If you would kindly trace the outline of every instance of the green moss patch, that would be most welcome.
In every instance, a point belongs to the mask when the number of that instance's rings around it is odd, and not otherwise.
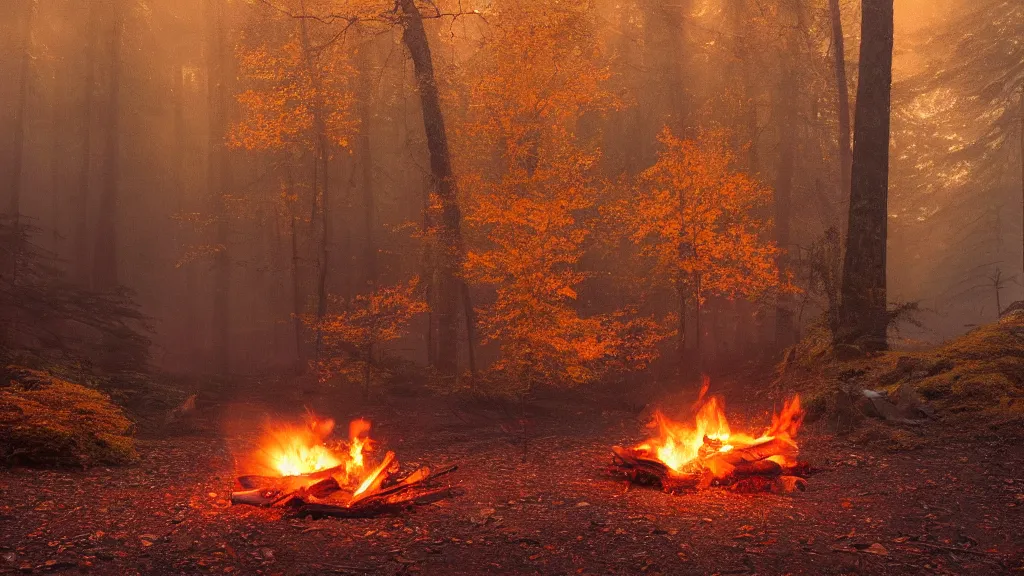
[[[48,373],[20,368],[8,368],[9,380],[0,390],[0,463],[37,466],[80,466],[130,463],[138,458],[132,437],[134,425],[107,396],[97,391],[56,377]]]
[[[841,360],[824,347],[825,336],[819,331],[812,331],[804,342],[792,349],[781,366],[776,386],[801,392],[810,419],[846,424],[845,428],[854,429],[866,425],[861,417],[852,418],[845,412],[841,394],[857,394],[861,388],[888,392],[895,404],[900,386],[909,386],[934,409],[936,419],[945,425],[947,431],[974,431],[980,428],[1010,432],[1014,436],[1024,431],[1024,311],[1016,311],[994,323],[983,326],[932,350],[923,352],[891,352],[853,360]],[[870,444],[879,434],[879,430],[855,432]],[[917,444],[904,438],[891,442],[889,437],[885,443],[904,447]]]

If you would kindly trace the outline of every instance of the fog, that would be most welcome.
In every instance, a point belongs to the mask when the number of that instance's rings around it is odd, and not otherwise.
[[[53,254],[65,279],[96,292],[127,288],[152,327],[151,362],[168,371],[257,373],[315,366],[328,377],[360,377],[394,363],[436,364],[456,342],[459,367],[585,381],[604,373],[579,359],[611,345],[635,367],[651,361],[675,364],[672,344],[681,339],[686,363],[707,368],[774,355],[820,325],[836,295],[850,193],[843,177],[833,30],[828,0],[589,0],[445,0],[418,3],[434,79],[427,78],[406,4],[363,0],[9,0],[0,17],[0,176],[4,213],[32,229],[32,243]],[[887,300],[918,305],[919,311],[890,334],[893,347],[914,347],[951,338],[1023,299],[1021,130],[1024,8],[1000,1],[897,0],[890,156]],[[752,236],[724,251],[755,255],[740,263],[711,262],[693,293],[681,293],[652,237],[637,233],[656,218],[645,191],[658,189],[665,132],[704,143],[697,170],[725,158],[751,192],[743,216]],[[860,4],[840,1],[851,111],[857,95]],[[447,140],[448,179],[430,129],[439,117]],[[779,251],[764,270],[752,238]],[[658,360],[624,334],[650,334]],[[379,310],[368,336],[358,331],[362,310]],[[441,115],[435,118],[425,86],[437,88]],[[531,338],[561,343],[543,355]],[[544,364],[543,376],[523,367]]]

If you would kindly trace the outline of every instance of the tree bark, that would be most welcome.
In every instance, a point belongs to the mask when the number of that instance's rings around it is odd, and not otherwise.
[[[99,9],[95,3],[90,3],[88,9],[89,14],[86,35],[85,60],[84,64],[85,72],[81,105],[82,127],[78,187],[75,199],[76,216],[73,239],[75,245],[73,251],[75,277],[80,285],[89,286],[91,276],[89,230],[89,219],[92,153],[92,115],[95,86],[95,66],[97,43]]]
[[[188,105],[186,101],[185,66],[179,63],[174,69],[175,100],[174,105],[174,136],[175,144],[172,161],[172,176],[178,197],[178,204],[177,208],[180,213],[186,213],[190,211],[192,200],[190,196],[191,189],[190,180],[186,175],[190,171],[187,159],[189,137],[186,113]],[[181,300],[184,310],[179,323],[181,343],[188,358],[196,358],[196,350],[195,344],[199,323],[196,308],[196,295],[198,282],[196,266],[188,263],[185,267],[184,293]],[[180,246],[190,246],[195,240],[194,236],[189,230],[182,230],[176,243]]]
[[[231,261],[228,251],[229,222],[225,204],[225,197],[230,187],[230,160],[226,152],[224,140],[227,127],[226,53],[223,14],[223,0],[206,0],[208,29],[207,64],[209,131],[209,151],[207,170],[208,195],[215,220],[214,241],[216,251],[214,266],[214,287],[212,319],[214,361],[220,373],[227,373],[230,368],[230,307]]]
[[[412,59],[419,92],[434,189],[441,206],[436,258],[437,266],[436,300],[437,304],[437,368],[441,375],[451,378],[457,374],[458,364],[457,322],[459,313],[461,280],[458,275],[462,259],[461,217],[446,131],[430,48],[421,16],[413,0],[397,0],[403,14],[403,41]]]
[[[296,370],[300,373],[304,371],[305,365],[304,361],[303,330],[303,324],[301,316],[302,308],[302,298],[300,272],[300,258],[298,234],[297,217],[293,214],[291,218],[290,230],[291,244],[291,268],[293,305],[292,315],[296,352]]]
[[[755,58],[748,36],[749,21],[752,17],[751,0],[733,0],[728,3],[730,7],[731,32],[736,43],[735,50],[740,64],[743,87],[744,107],[742,111],[743,133],[747,140],[746,161],[746,170],[752,177],[757,175],[759,166],[758,143],[760,132],[758,121],[758,89],[755,81],[756,67]],[[758,308],[758,304],[747,299],[738,299],[735,305],[736,313],[734,341],[737,355],[752,356],[758,347],[758,339],[760,335],[755,318]]]
[[[848,82],[846,68],[845,42],[842,24],[842,17],[839,0],[829,0],[829,4],[833,43],[833,51],[838,107],[838,148],[841,167],[840,198],[844,199],[848,196],[850,188],[852,164],[852,152],[850,146],[850,129],[851,125]]]
[[[93,258],[93,269],[92,284],[94,289],[101,291],[115,290],[119,285],[117,228],[120,178],[120,98],[122,65],[121,56],[125,7],[119,2],[113,2],[111,15],[112,25],[110,43],[109,83],[104,125],[104,168],[102,174],[102,185],[99,209],[97,216],[96,237]]]
[[[893,0],[864,0],[862,4],[862,35],[855,123],[851,191],[846,249],[843,273],[839,332],[836,336],[837,343],[861,348],[867,352],[887,349],[886,251],[887,229],[887,212],[893,37]]]
[[[787,35],[782,56],[782,77],[778,85],[775,109],[781,121],[779,133],[780,141],[779,163],[777,167],[774,202],[775,239],[781,253],[778,259],[778,278],[781,286],[787,281],[791,266],[789,252],[791,248],[792,192],[794,183],[797,112],[796,104],[797,94],[795,76],[797,72],[794,53],[797,49],[793,36],[799,30],[790,30]],[[774,344],[780,350],[791,346],[795,341],[793,298],[783,291],[776,299]],[[798,29],[802,24],[802,18],[797,13]]]
[[[9,188],[9,197],[8,214],[13,221],[16,239],[20,228],[20,220],[22,185],[22,176],[24,160],[25,113],[27,106],[31,69],[31,35],[35,0],[21,0],[24,5],[22,19],[22,27],[19,40],[20,64],[18,96],[17,102],[12,111],[12,121],[14,129]]]
[[[368,291],[373,292],[377,284],[377,248],[375,240],[376,216],[376,204],[375,200],[373,151],[370,133],[372,118],[372,75],[370,69],[370,60],[367,54],[368,46],[364,46],[359,49],[359,87],[360,95],[358,112],[360,120],[360,131],[358,139],[365,236],[363,285]]]
[[[321,174],[320,213],[321,221],[320,236],[318,244],[317,306],[316,315],[317,326],[315,339],[314,360],[319,370],[321,358],[323,339],[322,329],[320,325],[327,311],[328,292],[327,288],[330,265],[330,247],[332,240],[332,231],[330,186],[330,154],[324,118],[324,103],[319,92],[321,80],[315,66],[309,40],[307,21],[305,17],[305,2],[300,2],[303,18],[300,18],[300,31],[306,69],[311,76],[316,90],[316,100],[313,104],[314,156],[313,196],[314,214],[311,224],[315,226],[317,197],[317,173]]]

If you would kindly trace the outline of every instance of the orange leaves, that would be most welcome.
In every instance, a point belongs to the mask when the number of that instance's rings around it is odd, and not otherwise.
[[[641,254],[652,261],[656,275],[662,282],[688,285],[695,290],[694,281],[699,280],[700,293],[712,293],[727,296],[754,296],[778,286],[778,247],[762,238],[770,222],[756,217],[756,211],[771,201],[771,190],[734,168],[735,157],[726,134],[720,131],[703,131],[694,139],[679,139],[666,128],[659,138],[663,148],[657,163],[642,174],[638,180],[636,196],[630,204],[615,207],[609,212],[629,224],[628,238],[638,246]]]
[[[428,307],[421,294],[418,276],[405,283],[378,289],[372,293],[358,295],[349,302],[335,301],[333,309],[318,322],[313,318],[307,318],[306,322],[321,332],[324,348],[331,358],[322,364],[323,378],[337,372],[346,362],[359,363],[365,360],[349,358],[349,352],[355,350],[363,354],[370,354],[372,347],[380,343],[394,340],[404,336],[407,325],[413,317],[427,311]]]
[[[612,109],[619,104],[604,86],[608,71],[600,62],[590,7],[585,3],[569,3],[550,0],[505,0],[487,16],[493,34],[480,57],[467,70],[471,88],[464,123],[456,127],[461,191],[467,194],[465,219],[470,243],[464,263],[464,274],[474,285],[491,288],[494,299],[480,310],[480,329],[486,339],[500,343],[502,355],[492,368],[507,381],[526,387],[534,383],[583,384],[599,377],[608,370],[644,362],[653,357],[657,331],[640,335],[642,321],[629,320],[626,314],[582,316],[578,310],[579,288],[587,276],[579,266],[592,225],[599,192],[594,172],[601,152],[580,142],[575,126],[583,114]]]
[[[349,67],[339,52],[331,50],[308,54],[297,39],[293,38],[280,47],[259,46],[250,50],[239,49],[238,56],[241,74],[253,86],[235,96],[242,109],[242,120],[229,131],[228,140],[229,146],[251,150],[277,150],[292,146],[307,150],[313,150],[316,136],[318,113],[322,119],[322,129],[326,139],[337,146],[346,147],[351,134],[357,129],[357,123],[348,115],[354,98],[341,81],[348,75]]]
[[[319,326],[326,340],[335,339],[352,345],[361,346],[397,339],[403,335],[406,325],[416,315],[427,311],[427,305],[419,293],[419,277],[414,277],[407,283],[378,289],[373,293],[357,295],[350,303],[338,303],[342,310],[326,315]]]

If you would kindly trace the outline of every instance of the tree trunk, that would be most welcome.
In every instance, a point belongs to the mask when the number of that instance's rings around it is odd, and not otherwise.
[[[795,78],[794,53],[796,47],[791,35],[798,33],[791,30],[785,44],[782,65],[783,71],[776,98],[776,113],[781,120],[780,131],[780,151],[776,177],[774,205],[775,240],[781,252],[778,261],[778,276],[780,284],[786,283],[790,272],[791,260],[789,253],[791,249],[792,194],[794,181],[797,113],[796,104],[797,92]],[[778,295],[776,300],[774,341],[776,349],[781,350],[793,345],[795,337],[793,298],[784,292]]]
[[[702,318],[704,307],[702,289],[702,274],[697,272],[694,279],[695,291],[695,337],[696,373],[701,374],[704,369],[704,357],[703,318]]]
[[[22,177],[24,158],[24,127],[30,81],[31,63],[31,31],[34,7],[34,0],[23,0],[24,8],[22,27],[19,40],[20,60],[20,72],[17,104],[11,114],[14,131],[12,145],[10,181],[8,186],[9,200],[7,211],[8,216],[11,220],[13,233],[11,245],[7,249],[9,255],[0,261],[0,278],[9,277],[12,283],[17,282],[19,257],[22,247],[22,237],[20,224],[21,210]],[[12,327],[7,330],[11,335],[15,332]]]
[[[74,226],[74,242],[73,255],[76,279],[81,286],[90,286],[91,271],[90,260],[89,223],[92,151],[92,114],[95,85],[95,62],[96,58],[99,10],[95,3],[90,3],[88,8],[89,14],[86,35],[85,60],[84,64],[85,72],[81,105],[82,128],[78,187],[75,199],[76,218]]]
[[[681,273],[676,282],[678,301],[678,344],[677,357],[680,377],[684,374],[685,369],[687,346],[687,323],[688,291],[687,284]]]
[[[685,371],[687,339],[686,328],[687,305],[689,296],[691,278],[687,277],[685,272],[680,267],[676,281],[679,300],[679,341],[678,345],[679,375],[683,376]],[[693,245],[687,242],[686,237],[688,230],[686,219],[686,191],[680,188],[677,209],[680,222],[680,234],[677,249],[680,266],[690,258],[694,249]],[[696,306],[698,315],[700,310],[699,293]]]
[[[753,177],[759,172],[758,142],[760,134],[758,122],[758,88],[755,80],[756,64],[748,32],[750,20],[753,16],[751,8],[751,0],[732,0],[727,4],[730,8],[730,26],[735,45],[735,51],[739,62],[743,93],[743,106],[740,120],[744,126],[740,132],[747,141],[737,143],[747,145],[745,162],[746,172]],[[744,357],[753,355],[758,345],[758,332],[756,328],[755,317],[758,305],[747,299],[739,299],[735,302],[734,345],[736,354]]]
[[[370,68],[370,61],[366,52],[369,48],[365,45],[358,51],[359,63],[359,105],[360,131],[358,140],[363,208],[363,218],[365,234],[363,283],[366,290],[372,293],[377,288],[377,248],[375,240],[376,216],[376,204],[375,199],[373,151],[370,133],[372,121],[372,76]]]
[[[300,258],[297,223],[297,217],[293,214],[291,218],[290,234],[291,238],[291,265],[293,308],[292,314],[296,352],[296,368],[300,373],[304,371],[303,323],[301,318],[302,306],[302,300],[300,270]]]
[[[840,199],[846,199],[849,195],[852,164],[852,154],[850,146],[850,132],[851,120],[850,115],[849,92],[846,68],[845,43],[842,24],[839,0],[829,0],[830,15],[832,30],[834,66],[835,70],[838,107],[838,145],[841,168]]]
[[[124,25],[124,6],[115,1],[112,5],[112,26],[110,43],[109,86],[105,113],[104,164],[100,202],[97,218],[96,237],[93,258],[93,269],[92,284],[94,289],[102,291],[111,291],[119,286],[117,243],[117,231],[120,173],[120,97],[122,64],[121,59],[121,49]]]
[[[358,50],[359,90],[358,112],[360,120],[360,130],[358,140],[360,186],[362,190],[363,220],[365,235],[363,262],[363,289],[370,294],[375,293],[377,286],[377,247],[375,242],[376,208],[373,172],[373,152],[370,134],[372,119],[372,77],[369,57],[367,53],[369,47],[365,45]],[[371,329],[372,336],[364,351],[364,399],[369,397],[371,383],[374,366],[374,347],[376,342],[377,326],[373,325]]]
[[[9,189],[9,197],[8,214],[12,219],[15,231],[15,238],[18,237],[21,207],[22,177],[24,158],[25,112],[26,114],[31,70],[31,34],[35,0],[21,0],[24,7],[22,26],[19,40],[20,64],[18,96],[17,103],[12,111],[12,122],[14,130]]]
[[[320,197],[320,216],[321,220],[320,237],[317,246],[318,258],[316,328],[314,359],[319,371],[321,359],[323,337],[320,325],[327,311],[328,292],[327,288],[330,265],[330,249],[332,229],[331,213],[329,152],[324,117],[324,105],[319,92],[321,79],[315,65],[309,39],[305,4],[304,0],[300,4],[303,16],[300,20],[300,32],[305,66],[313,81],[314,87],[317,91],[316,100],[313,104],[314,151],[313,156],[314,167],[313,184],[313,217],[310,225],[315,227],[317,211],[317,173],[322,181]]]
[[[887,228],[887,211],[893,36],[893,0],[864,0],[862,4],[862,36],[856,109],[851,191],[846,249],[843,273],[839,332],[836,336],[838,344],[858,346],[867,351],[887,349],[886,252]]]
[[[50,151],[48,166],[50,173],[50,186],[51,206],[50,221],[51,251],[57,255],[62,255],[62,227],[63,197],[66,173],[63,160],[66,156],[66,145],[65,132],[67,120],[67,108],[65,98],[67,91],[69,72],[68,62],[64,57],[55,56],[52,62],[53,79],[51,100]]]
[[[214,267],[214,288],[212,318],[213,353],[217,369],[222,373],[230,371],[230,305],[231,261],[228,253],[229,219],[225,206],[225,197],[230,187],[230,160],[226,152],[224,140],[227,127],[226,53],[223,14],[223,0],[206,0],[208,31],[207,57],[209,126],[209,154],[207,170],[208,195],[215,220],[214,241],[216,252]]]
[[[177,209],[181,213],[191,212],[192,204],[190,178],[186,177],[189,172],[189,164],[187,160],[189,136],[186,115],[187,106],[185,78],[186,70],[184,64],[180,64],[173,69],[175,74],[174,133],[175,144],[172,161],[172,176],[178,197]],[[192,263],[184,265],[184,292],[181,302],[184,309],[179,325],[182,346],[187,358],[197,358],[196,339],[199,332],[199,320],[196,308],[196,297],[198,282],[196,266]],[[194,234],[187,228],[179,226],[180,234],[177,243],[179,247],[187,247],[195,242]]]
[[[457,374],[458,360],[457,327],[461,281],[458,276],[462,258],[461,218],[446,131],[430,49],[421,16],[413,0],[398,0],[404,16],[403,23],[404,30],[403,39],[413,62],[420,98],[434,188],[441,205],[436,258],[437,268],[437,368],[441,375],[451,378]]]

